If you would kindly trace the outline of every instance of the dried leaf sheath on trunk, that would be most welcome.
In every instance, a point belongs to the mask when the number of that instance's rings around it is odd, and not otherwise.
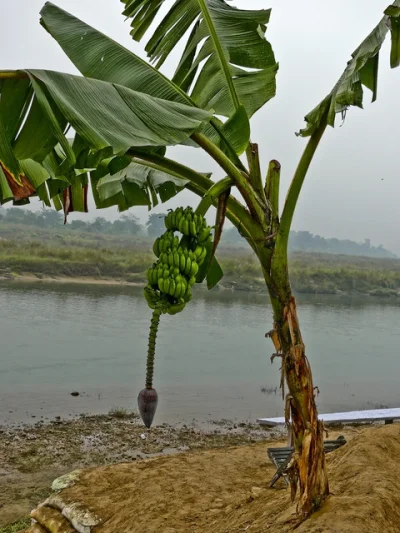
[[[283,306],[283,312],[280,320],[275,316],[274,328],[277,332],[281,347],[282,359],[282,371],[289,390],[286,399],[292,425],[295,453],[289,469],[289,479],[291,483],[292,499],[294,499],[299,483],[300,494],[299,507],[301,514],[305,517],[318,508],[329,493],[329,488],[323,443],[323,422],[318,420],[318,416],[311,370],[306,354],[301,334],[296,308],[295,298],[291,296],[287,305]]]
[[[272,305],[274,322],[273,328],[266,336],[271,338],[275,351],[271,361],[278,356],[281,360],[281,381],[282,395],[286,402],[285,417],[291,427],[295,452],[289,466],[288,476],[291,486],[292,501],[299,490],[298,511],[303,519],[319,507],[329,493],[329,488],[323,441],[324,434],[322,422],[318,418],[312,374],[300,328],[295,299],[291,290],[286,255],[280,256],[276,249],[277,239],[273,237],[267,241],[258,245],[255,250],[262,266]]]

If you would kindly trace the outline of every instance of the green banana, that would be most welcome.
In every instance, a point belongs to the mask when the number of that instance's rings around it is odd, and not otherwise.
[[[199,266],[197,262],[196,261],[192,261],[190,272],[190,276],[193,277],[195,277],[199,270]]]
[[[172,229],[171,224],[171,220],[170,213],[164,218],[164,222],[165,226],[168,230]]]
[[[195,222],[193,220],[189,222],[189,226],[190,236],[195,237],[197,234],[197,230]]]
[[[186,294],[188,287],[188,283],[185,277],[182,277],[182,288],[181,297],[182,297]]]
[[[159,245],[160,241],[160,240],[159,236],[154,242],[153,247],[153,252],[156,257],[159,257],[160,253]]]
[[[191,271],[191,268],[192,262],[190,257],[187,257],[186,260],[186,267],[184,273],[185,275],[189,275]]]
[[[210,233],[210,228],[209,226],[205,226],[199,231],[198,238],[198,242],[201,244],[209,237]]]
[[[192,299],[192,294],[191,289],[189,286],[184,297],[185,301],[188,302]]]
[[[201,254],[198,258],[197,261],[199,266],[203,263],[206,257],[207,253],[207,248],[205,247],[204,246]]]
[[[206,221],[203,215],[197,214],[196,213],[197,220],[196,218],[196,223],[198,230],[199,233],[203,227],[206,226]]]
[[[184,234],[184,232],[183,227],[186,220],[184,215],[181,216],[183,217],[181,217],[179,222],[178,229],[180,233]]]
[[[176,288],[176,284],[174,279],[172,278],[171,277],[170,281],[168,294],[171,296],[174,296]]]
[[[173,297],[176,299],[178,299],[180,296],[182,289],[182,285],[181,281],[177,282],[176,281],[175,293],[174,291]]]
[[[203,247],[201,245],[197,245],[194,251],[194,255],[196,256],[196,261],[201,255],[203,251]]]
[[[184,218],[182,226],[182,231],[183,235],[188,236],[190,235],[190,231],[189,220],[186,218]]]
[[[184,254],[182,253],[180,256],[180,262],[179,266],[181,274],[182,273],[184,273],[186,268],[186,258]]]
[[[179,227],[179,225],[180,221],[183,216],[183,210],[178,210],[181,208],[178,208],[176,215],[175,227],[178,231]]]
[[[187,288],[186,290],[186,288],[182,280],[181,287],[181,291],[179,296],[182,298],[185,296]]]
[[[166,294],[169,294],[170,280],[170,278],[169,277],[164,279],[164,288],[163,292]]]

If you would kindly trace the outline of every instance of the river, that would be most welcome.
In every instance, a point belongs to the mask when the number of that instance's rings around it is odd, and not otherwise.
[[[135,410],[137,394],[144,387],[145,362],[150,313],[140,288],[73,284],[4,283],[0,285],[0,423],[34,422],[85,413],[105,413],[116,406]],[[155,423],[190,423],[194,420],[202,422],[222,419],[254,421],[258,417],[283,415],[283,405],[279,389],[279,359],[271,366],[272,343],[263,336],[272,326],[272,314],[265,295],[224,291],[199,291],[183,312],[177,316],[162,316],[157,347],[154,384],[159,394],[159,403]],[[300,320],[315,383],[319,388],[318,404],[320,412],[400,405],[399,373],[400,305],[394,301],[320,295],[298,295]],[[79,392],[79,396],[70,396],[73,391]]]

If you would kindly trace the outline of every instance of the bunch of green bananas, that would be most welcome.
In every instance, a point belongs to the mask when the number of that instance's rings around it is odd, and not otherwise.
[[[184,208],[180,207],[170,212],[164,219],[167,230],[164,234],[156,239],[153,246],[153,252],[159,258],[147,272],[148,285],[145,291],[146,298],[150,307],[154,309],[158,302],[163,301],[163,311],[173,315],[181,311],[192,296],[191,290],[196,280],[196,276],[207,255],[207,244],[211,239],[210,229],[203,216],[194,213],[191,207]],[[175,235],[174,231],[180,231],[183,236],[181,240]]]
[[[158,259],[147,272],[148,283],[144,290],[145,298],[153,312],[150,330],[147,357],[146,388],[139,393],[138,400],[139,411],[146,426],[151,427],[158,399],[157,393],[153,386],[154,363],[156,339],[160,318],[163,313],[175,314],[183,310],[186,304],[192,297],[192,287],[196,281],[196,277],[207,256],[208,245],[211,241],[211,229],[207,224],[203,216],[194,213],[191,207],[184,208],[180,207],[166,215],[164,220],[167,231],[155,240],[153,247],[154,253]],[[175,235],[175,230],[183,234],[181,239]]]

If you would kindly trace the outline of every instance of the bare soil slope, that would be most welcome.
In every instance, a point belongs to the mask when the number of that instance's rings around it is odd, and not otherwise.
[[[274,471],[266,456],[266,444],[255,445],[188,453],[133,463],[125,463],[83,470],[75,484],[61,491],[61,499],[66,504],[74,503],[101,518],[101,523],[93,528],[93,533],[237,533],[241,532],[258,533],[270,532],[279,533],[292,531],[295,525],[295,506],[289,503],[289,490],[282,485],[277,489],[268,489],[268,482]],[[400,531],[400,426],[395,424],[391,426],[370,427],[360,430],[348,444],[328,455],[331,489],[332,494],[322,509],[297,528],[298,533],[375,533],[379,532],[396,533]]]

